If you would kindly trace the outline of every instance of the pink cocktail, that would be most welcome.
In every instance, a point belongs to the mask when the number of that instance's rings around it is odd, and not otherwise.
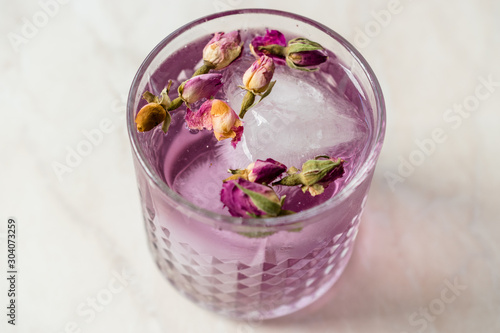
[[[193,22],[172,33],[151,52],[141,66],[133,82],[128,101],[128,124],[143,211],[150,247],[158,267],[178,290],[199,304],[220,313],[237,318],[270,318],[284,315],[302,308],[319,297],[334,284],[348,262],[385,130],[385,109],[381,90],[375,77],[367,63],[351,45],[330,29],[309,19],[293,14],[270,10],[239,10],[212,15]],[[167,135],[158,127],[149,132],[137,133],[133,119],[145,102],[140,96],[147,90],[158,95],[169,79],[174,80],[173,88],[191,76],[198,66],[202,49],[214,32],[239,30],[245,46],[255,35],[264,33],[266,28],[281,30],[289,39],[300,36],[315,40],[328,50],[329,59],[318,72],[308,73],[295,71],[285,66],[277,66],[274,78],[277,82],[272,93],[245,115],[243,139],[234,149],[228,140],[218,142],[210,131],[189,130],[184,123],[185,106],[172,113],[172,123]],[[314,197],[296,187],[279,187],[278,194],[287,196],[284,208],[298,213],[274,218],[243,218],[230,216],[220,200],[222,179],[228,177],[227,169],[243,168],[256,159],[272,158],[290,166],[300,167],[302,163],[318,155],[341,157],[345,161],[343,177],[328,186],[322,195]],[[244,72],[255,58],[244,48],[243,55],[222,71],[224,87],[216,97],[225,101],[237,110],[245,93],[237,87]]]

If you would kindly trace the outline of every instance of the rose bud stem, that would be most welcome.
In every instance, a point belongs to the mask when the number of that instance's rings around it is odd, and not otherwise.
[[[255,94],[250,91],[247,91],[246,95],[244,97],[243,102],[242,100],[241,110],[239,114],[239,116],[242,120],[248,110],[249,109],[251,108],[254,103],[255,99]]]
[[[183,104],[183,100],[179,97],[178,97],[173,100],[172,101],[170,105],[167,109],[167,111],[171,111],[176,109],[180,107]]]
[[[208,72],[212,69],[215,69],[216,67],[215,65],[209,62],[205,61],[203,65],[195,71],[193,75],[191,76],[194,77],[200,75],[210,73]]]
[[[266,53],[278,56],[285,57],[286,55],[286,47],[284,47],[280,45],[274,44],[270,44],[272,45],[260,46],[258,48],[259,51],[263,51]]]

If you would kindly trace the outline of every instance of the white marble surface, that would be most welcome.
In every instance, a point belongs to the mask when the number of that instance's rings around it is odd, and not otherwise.
[[[395,332],[500,332],[500,207],[498,198],[500,161],[498,143],[500,139],[500,1],[459,1],[402,0],[384,27],[376,22],[372,13],[391,7],[394,1],[244,1],[240,0],[192,1],[137,1],[69,0],[51,9],[53,16],[43,16],[41,4],[35,1],[0,1],[0,88],[2,155],[0,179],[1,287],[1,332],[263,332]],[[145,56],[168,33],[188,21],[219,10],[242,7],[274,8],[301,13],[329,26],[358,46],[377,74],[386,96],[388,119],[387,132],[352,261],[327,297],[296,315],[261,323],[234,322],[202,310],[178,294],[160,275],[148,253],[124,119],[124,99],[136,70]],[[18,221],[18,317],[16,326],[6,325],[6,226],[9,215]],[[59,181],[52,162],[64,163],[68,149],[75,149],[85,138],[83,132],[103,127],[109,131]],[[391,188],[386,175],[399,175],[400,158],[420,163]],[[11,32],[21,36],[27,20],[33,23],[34,17],[40,28],[24,31],[26,38],[17,47],[8,40]],[[437,140],[428,155],[418,153],[417,141],[429,140],[437,130]],[[90,302],[98,295],[112,295],[93,309]],[[363,40],[357,31],[371,28],[372,38]],[[454,105],[465,105],[471,110],[461,114],[453,111]],[[495,82],[490,88],[483,85],[481,78]],[[448,285],[455,282],[463,288],[456,291]]]

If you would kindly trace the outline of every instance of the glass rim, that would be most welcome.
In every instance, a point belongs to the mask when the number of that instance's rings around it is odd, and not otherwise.
[[[342,200],[349,196],[362,181],[367,177],[369,169],[374,166],[380,151],[380,147],[384,139],[386,114],[384,97],[378,80],[368,63],[358,50],[344,38],[330,28],[318,22],[300,15],[284,11],[270,9],[248,8],[220,12],[208,15],[192,21],[180,27],[168,35],[151,50],[140,66],[132,82],[127,101],[127,131],[132,147],[132,152],[137,158],[149,179],[169,198],[192,214],[198,215],[202,221],[211,224],[222,223],[229,228],[238,227],[250,228],[255,231],[266,231],[280,227],[293,227],[300,223],[305,223],[307,219],[316,216],[335,201]],[[334,39],[346,49],[357,62],[365,74],[373,91],[376,104],[371,106],[377,115],[369,154],[362,163],[358,171],[346,185],[336,194],[321,204],[292,215],[264,218],[243,218],[220,214],[200,207],[189,201],[173,190],[162,180],[145,157],[144,152],[140,146],[134,118],[135,110],[133,106],[135,98],[140,82],[156,55],[174,39],[186,31],[197,25],[223,17],[242,14],[268,14],[291,18],[307,24],[321,31]]]

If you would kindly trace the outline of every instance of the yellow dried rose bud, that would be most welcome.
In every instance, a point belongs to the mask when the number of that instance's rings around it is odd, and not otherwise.
[[[140,109],[136,116],[135,121],[137,125],[137,130],[140,132],[148,131],[152,129],[156,126],[164,121],[166,116],[166,110],[161,104],[157,103],[149,103]]]

